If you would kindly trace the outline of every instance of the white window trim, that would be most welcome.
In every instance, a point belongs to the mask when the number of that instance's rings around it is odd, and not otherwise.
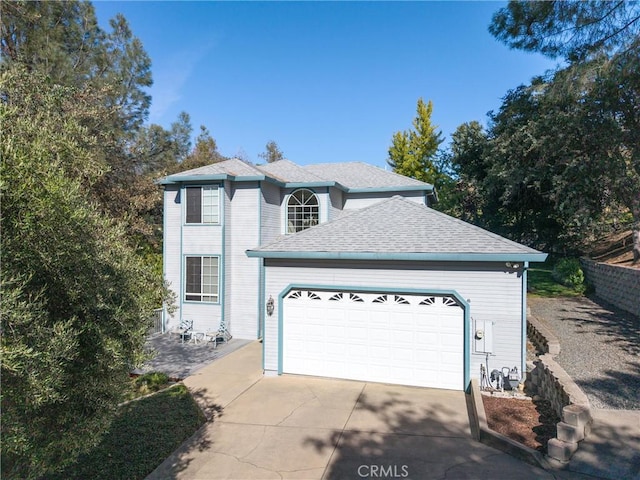
[[[284,205],[284,234],[293,234],[307,229],[320,223],[321,223],[321,219],[320,196],[312,190],[307,188],[298,188],[287,195]],[[292,223],[290,226],[289,213],[290,203],[295,194],[304,191],[309,192],[314,199],[315,197],[317,211],[315,221],[310,222],[310,224],[299,230],[290,231],[290,229],[296,227]],[[300,204],[300,207],[304,207],[306,204]],[[298,207],[294,205],[293,208]]]
[[[187,226],[196,226],[203,225],[207,226],[214,225],[221,225],[221,197],[220,193],[221,189],[219,185],[185,185],[183,189],[184,206],[183,211],[183,224]],[[201,194],[200,207],[200,222],[187,222],[188,212],[187,193],[188,189],[196,189],[200,189]],[[214,207],[208,215],[216,217],[216,220],[207,222],[203,221],[205,214],[204,210],[205,204],[205,192],[216,192],[216,195],[212,195],[209,197],[217,201],[217,205],[211,205]]]
[[[183,283],[182,294],[183,302],[187,303],[202,304],[220,304],[221,286],[221,272],[222,268],[220,255],[206,254],[185,254],[183,260],[183,272],[182,279]],[[217,261],[216,293],[206,293],[202,291],[204,275],[203,268],[201,271],[200,288],[200,292],[187,292],[188,279],[187,278],[187,258],[201,258],[201,269],[202,267],[202,258],[215,258]],[[201,300],[193,299],[187,299],[188,294],[190,296],[200,296]],[[216,299],[208,300],[202,300],[203,297],[213,297]]]

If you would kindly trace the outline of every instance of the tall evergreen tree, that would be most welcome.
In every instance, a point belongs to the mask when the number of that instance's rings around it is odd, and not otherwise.
[[[28,1],[2,1],[2,32],[0,42],[3,54],[0,68],[4,70],[13,65],[22,65],[30,72],[43,74],[53,83],[92,92],[93,100],[102,104],[108,116],[87,115],[83,120],[83,126],[91,134],[103,139],[100,150],[107,172],[92,184],[90,194],[106,213],[128,221],[130,234],[144,237],[150,229],[143,219],[151,204],[146,200],[150,194],[148,182],[140,182],[136,175],[141,170],[140,159],[135,158],[133,145],[138,131],[147,117],[151,99],[145,89],[151,85],[151,63],[139,40],[132,33],[125,19],[120,14],[110,21],[110,31],[106,32],[98,26],[93,7],[89,2],[71,0],[66,2]]]
[[[575,0],[534,2],[512,0],[494,15],[489,30],[497,38],[513,48],[542,53],[553,58],[562,57],[572,63],[581,62],[604,53],[609,56],[632,53],[633,44],[637,45],[640,34],[640,4],[636,1]]]
[[[438,183],[441,178],[441,174],[436,165],[436,156],[440,145],[443,141],[442,134],[431,122],[433,106],[430,100],[426,105],[421,97],[417,103],[417,114],[413,121],[413,130],[398,131],[393,135],[392,142],[388,152],[389,156],[388,163],[396,173],[414,178],[434,185]]]
[[[259,157],[265,160],[269,163],[272,163],[284,159],[284,154],[279,148],[275,141],[271,140],[266,144],[265,148],[265,152],[259,154]]]

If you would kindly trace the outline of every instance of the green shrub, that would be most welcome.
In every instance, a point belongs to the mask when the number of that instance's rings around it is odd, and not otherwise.
[[[563,258],[556,263],[553,270],[553,278],[559,283],[580,292],[584,292],[585,288],[584,278],[584,274],[578,259],[572,258]]]
[[[132,383],[133,391],[130,398],[133,398],[145,395],[159,390],[167,386],[170,380],[166,374],[161,372],[148,372],[134,379]]]

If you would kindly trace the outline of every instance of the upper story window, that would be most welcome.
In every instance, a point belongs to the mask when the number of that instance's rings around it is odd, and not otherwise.
[[[186,187],[186,224],[219,224],[219,188],[216,186],[203,186],[201,187]]]
[[[289,197],[287,204],[287,233],[295,233],[301,231],[318,224],[319,220],[319,205],[317,196],[312,191],[305,189],[300,189],[293,192]]]

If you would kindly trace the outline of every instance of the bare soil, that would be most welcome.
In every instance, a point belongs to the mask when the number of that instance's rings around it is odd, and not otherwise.
[[[640,268],[640,263],[633,264],[633,239],[631,230],[624,231],[613,233],[595,242],[588,255],[592,259],[597,261],[611,264],[636,268]]]
[[[560,420],[551,407],[549,402],[545,400],[534,400],[530,398],[523,399],[482,395],[489,428],[515,441],[535,450],[546,453],[548,440],[556,436],[556,425]]]

